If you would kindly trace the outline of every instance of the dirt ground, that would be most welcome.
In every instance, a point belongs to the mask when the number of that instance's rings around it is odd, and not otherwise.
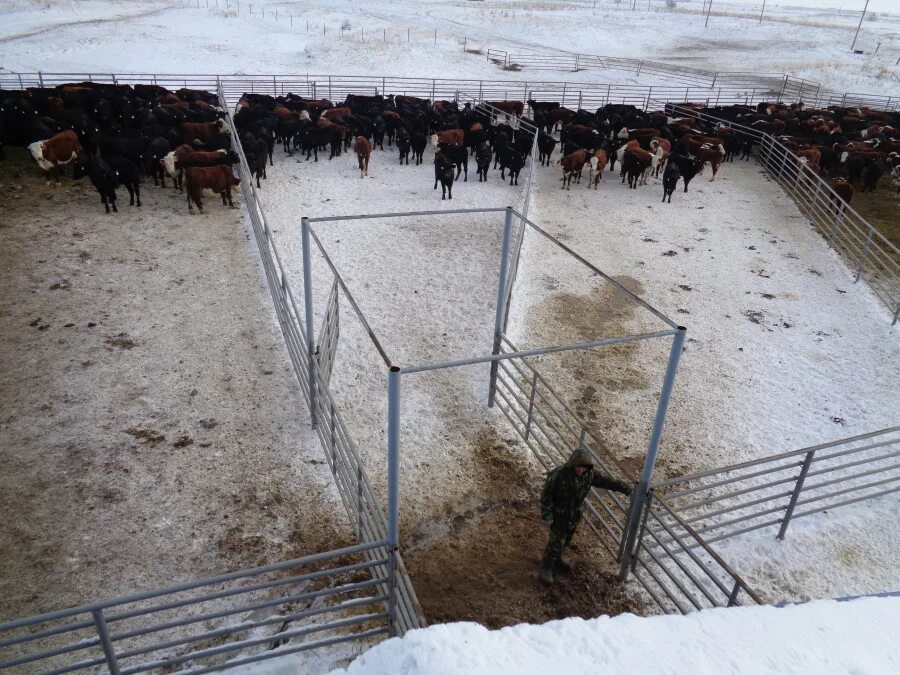
[[[445,516],[424,530],[432,533],[407,542],[404,556],[428,622],[474,621],[493,629],[523,622],[538,623],[573,616],[591,618],[604,614],[614,615],[624,612],[639,612],[639,604],[626,594],[624,585],[619,582],[615,568],[586,525],[582,525],[566,557],[574,568],[571,576],[559,576],[554,586],[547,588],[536,577],[549,532],[539,517],[539,497],[543,475],[524,459],[526,449],[513,438],[501,438],[492,429],[484,429],[471,449],[478,466],[477,480],[482,498],[457,508],[447,508]]]
[[[851,204],[854,209],[893,244],[900,249],[900,218],[897,217],[897,213],[900,208],[900,196],[897,192],[897,188],[891,184],[889,177],[885,176],[879,183],[878,189],[874,192],[862,193],[860,185],[856,188]]]
[[[283,345],[241,215],[210,199],[206,215],[188,216],[184,198],[144,182],[142,208],[130,207],[120,191],[120,213],[106,216],[91,184],[63,178],[62,188],[46,185],[26,153],[9,148],[0,168],[0,315],[2,379],[0,385],[0,569],[0,621],[342,546],[353,542],[327,466],[309,429],[305,406]]]

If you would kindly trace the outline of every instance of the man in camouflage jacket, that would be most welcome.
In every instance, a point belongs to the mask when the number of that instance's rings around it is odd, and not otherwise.
[[[592,487],[616,491],[629,496],[632,490],[628,485],[614,478],[605,476],[594,469],[592,457],[586,449],[578,447],[564,464],[550,471],[541,494],[541,513],[543,521],[550,527],[549,541],[546,548],[539,574],[539,579],[546,584],[552,584],[554,580],[554,571],[566,573],[571,572],[571,567],[562,557],[563,551],[569,544],[582,517],[585,499]]]

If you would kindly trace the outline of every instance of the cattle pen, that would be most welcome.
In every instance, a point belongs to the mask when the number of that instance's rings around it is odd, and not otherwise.
[[[49,657],[68,668],[106,665],[111,672],[136,672],[179,665],[197,673],[354,640],[362,643],[424,625],[426,619],[401,554],[400,514],[401,384],[407,375],[450,367],[482,365],[490,369],[486,385],[489,397],[542,466],[551,467],[576,447],[588,447],[599,466],[641,485],[630,502],[600,491],[593,494],[587,522],[624,577],[631,574],[664,611],[688,611],[702,607],[761,602],[760,596],[691,523],[714,519],[719,511],[746,508],[731,492],[703,502],[704,509],[685,518],[663,493],[677,485],[672,481],[653,481],[653,467],[686,334],[682,327],[536,224],[541,215],[531,217],[533,152],[521,207],[304,217],[300,223],[303,263],[302,298],[294,296],[296,271],[282,262],[274,232],[290,225],[272,222],[259,192],[246,180],[243,200],[288,356],[358,544],[151,592],[0,624],[1,666],[19,666]],[[417,365],[392,360],[376,336],[316,227],[341,221],[427,219],[433,215],[449,219],[476,216],[494,224],[500,250],[488,354]],[[671,339],[672,343],[642,471],[619,466],[557,392],[554,384],[527,359],[555,352],[597,349],[638,340]],[[514,283],[526,231],[609,283],[614,293],[660,320],[665,327],[639,335],[598,336],[593,340],[518,350],[506,330],[514,296]],[[243,91],[314,96],[399,92],[467,100],[495,115],[484,99],[551,100],[561,92],[550,83],[490,83],[476,81],[280,76],[2,75],[2,86],[75,81],[141,82],[216,89],[230,112]],[[854,280],[866,280],[896,321],[900,303],[897,266],[900,256],[852,209],[830,215],[828,189],[788,164],[790,152],[760,134],[759,159],[856,272]],[[379,499],[379,490],[329,387],[344,321],[339,318],[342,306],[352,311],[384,362],[387,433],[383,465],[386,499]],[[713,90],[628,88],[586,86],[576,94],[579,106],[629,102],[644,108],[682,103],[697,96],[706,101],[750,103],[767,99],[769,92]],[[877,486],[854,482],[853,502],[894,492],[896,466],[883,464],[896,454],[896,428],[872,444],[862,437],[848,439],[838,452],[863,452],[852,463],[831,463],[824,469],[846,480],[891,471]],[[786,465],[796,489],[782,508],[781,535],[795,511],[816,452],[828,448],[808,448],[800,466]],[[192,624],[276,609],[282,610],[191,635],[178,632]],[[704,476],[690,475],[675,496],[687,496]],[[267,626],[295,621],[288,631],[260,634]],[[174,630],[171,638],[148,645],[145,636]],[[250,175],[245,155],[237,143],[242,177]],[[313,287],[325,289],[314,315]],[[313,251],[319,255],[320,268],[314,277]],[[568,82],[562,96],[576,96]],[[83,649],[83,661],[68,660]],[[63,636],[74,640],[60,647]],[[725,474],[741,467],[723,467]],[[288,595],[272,596],[280,588]]]

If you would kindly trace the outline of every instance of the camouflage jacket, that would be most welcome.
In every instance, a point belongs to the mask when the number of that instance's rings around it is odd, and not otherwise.
[[[630,486],[614,478],[603,475],[593,467],[591,457],[585,450],[577,449],[566,463],[550,471],[541,494],[541,516],[545,521],[549,519],[556,523],[577,523],[581,518],[584,507],[584,500],[592,487],[616,491],[629,495],[631,491]],[[575,471],[576,466],[585,466],[589,468],[582,476],[578,476]]]

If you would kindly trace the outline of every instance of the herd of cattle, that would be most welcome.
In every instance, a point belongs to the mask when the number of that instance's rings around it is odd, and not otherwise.
[[[452,198],[453,183],[461,177],[467,182],[469,158],[473,156],[480,182],[486,181],[492,165],[515,185],[533,147],[535,127],[540,164],[549,166],[559,144],[563,190],[580,181],[587,167],[587,186],[597,189],[604,170],[614,171],[618,162],[622,182],[635,189],[648,183],[649,176],[662,176],[663,201],[670,200],[680,180],[686,193],[690,181],[709,164],[713,181],[724,161],[750,157],[756,138],[735,128],[740,125],[771,134],[792,150],[805,169],[829,178],[836,193],[849,203],[856,183],[862,179],[863,190],[873,190],[886,171],[900,184],[900,114],[853,108],[806,109],[801,105],[768,104],[706,108],[688,103],[649,113],[630,105],[607,104],[594,112],[568,109],[554,102],[528,100],[531,118],[520,101],[495,101],[475,108],[450,101],[431,101],[411,96],[349,95],[341,104],[299,97],[244,94],[235,109],[233,131],[215,94],[186,88],[173,91],[154,85],[114,85],[88,82],[0,93],[0,157],[4,144],[28,147],[40,167],[59,182],[60,167],[72,163],[74,178],[88,175],[108,212],[117,210],[115,190],[124,185],[134,205],[140,206],[140,179],[143,174],[163,188],[170,177],[176,191],[185,191],[190,213],[195,205],[202,211],[204,189],[220,195],[224,204],[232,205],[231,192],[240,182],[231,169],[239,160],[232,143],[239,141],[258,188],[279,145],[287,156],[298,152],[316,163],[322,151],[331,159],[351,150],[357,155],[361,177],[366,176],[373,150],[396,145],[399,164],[422,164],[428,144],[434,148],[434,188],[441,184],[443,198]],[[683,112],[686,107],[728,121],[713,124]],[[797,172],[803,167],[796,165],[785,169]]]

